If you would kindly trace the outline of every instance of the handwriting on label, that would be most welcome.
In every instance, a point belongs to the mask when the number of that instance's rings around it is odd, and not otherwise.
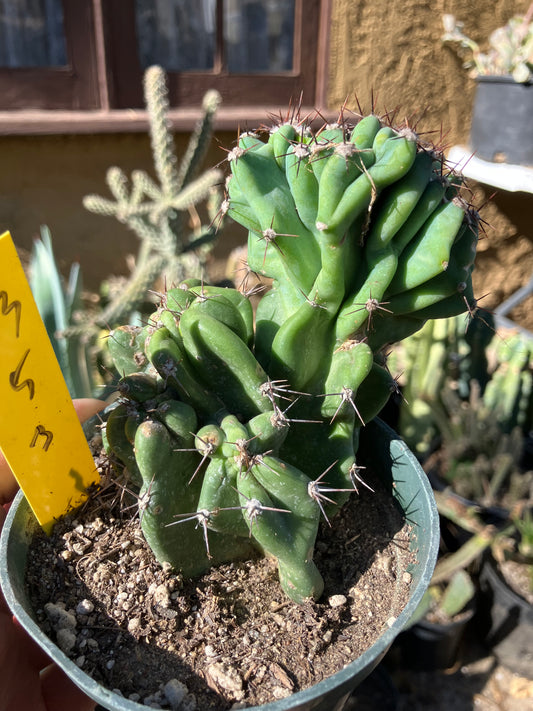
[[[9,233],[4,233],[0,238],[0,410],[2,414],[0,430],[0,447],[38,520],[45,530],[49,530],[56,519],[70,508],[79,505],[86,497],[86,490],[97,478],[93,459],[72,403],[68,390]]]

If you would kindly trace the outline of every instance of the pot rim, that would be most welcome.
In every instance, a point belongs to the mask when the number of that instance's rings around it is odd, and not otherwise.
[[[509,84],[516,85],[522,87],[526,87],[533,86],[533,81],[531,80],[524,82],[517,82],[511,74],[500,75],[484,74],[482,75],[476,75],[474,78],[477,83]]]
[[[486,568],[484,573],[490,583],[498,588],[499,594],[509,602],[510,606],[517,606],[527,614],[533,618],[533,604],[531,603],[510,586],[500,570],[499,565],[489,548],[485,554],[482,565]]]

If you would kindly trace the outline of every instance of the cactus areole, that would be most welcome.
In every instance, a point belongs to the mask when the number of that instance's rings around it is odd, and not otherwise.
[[[408,126],[397,129],[370,113],[351,125],[344,121],[312,131],[306,121],[293,118],[264,133],[243,133],[228,156],[226,213],[249,231],[247,271],[272,283],[262,294],[254,317],[245,279],[240,289],[214,287],[192,279],[168,289],[146,327],[123,326],[113,330],[107,343],[121,377],[119,403],[110,415],[103,435],[107,449],[125,465],[133,486],[138,487],[142,531],[157,558],[192,576],[213,564],[245,555],[254,547],[277,560],[281,585],[288,596],[299,602],[322,595],[323,579],[312,558],[320,518],[330,519],[365,480],[356,458],[360,429],[378,413],[397,384],[385,364],[389,345],[417,331],[428,319],[445,317],[475,309],[471,279],[480,219],[461,194],[461,177],[448,171],[440,150],[421,141]]]

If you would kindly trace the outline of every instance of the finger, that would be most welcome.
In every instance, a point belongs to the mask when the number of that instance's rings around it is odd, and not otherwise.
[[[1,506],[12,501],[18,489],[18,484],[1,450],[0,451],[0,504]]]
[[[88,697],[53,663],[41,673],[42,694],[45,702],[46,711],[64,711],[67,709],[74,709],[77,711],[94,711],[96,703]]]
[[[40,697],[39,667],[35,664],[38,654],[32,646],[31,640],[18,628],[13,625],[11,614],[6,609],[6,612],[0,611],[0,710],[5,711],[44,711],[45,707]]]
[[[80,422],[84,422],[101,410],[106,406],[106,402],[98,399],[91,398],[73,399],[73,404],[78,416]]]
[[[28,673],[21,671],[14,670],[3,668],[0,671],[0,711],[47,711],[43,699],[42,699],[38,672],[33,670]]]

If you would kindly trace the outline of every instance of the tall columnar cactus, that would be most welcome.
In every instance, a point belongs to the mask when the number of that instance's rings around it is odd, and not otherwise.
[[[518,429],[526,437],[533,421],[533,339],[526,333],[497,331],[493,317],[486,311],[479,318],[473,319],[457,316],[426,323],[422,328],[394,348],[389,359],[390,369],[401,373],[400,381],[402,397],[399,413],[398,431],[409,446],[423,459],[443,441],[448,452],[462,452],[464,457],[488,456],[495,462],[496,452],[491,456],[491,447],[500,447],[507,435]],[[508,447],[510,456],[521,435],[517,431]],[[521,459],[520,447],[513,458]],[[471,483],[472,477],[465,472],[464,478]],[[448,461],[448,470],[454,469]]]
[[[487,348],[494,335],[493,318],[484,311],[482,316],[475,319],[462,315],[426,322],[422,328],[395,346],[388,361],[391,371],[401,373],[400,381],[402,400],[399,410],[398,431],[409,446],[422,458],[434,447],[442,420],[443,392],[453,386],[459,399],[468,400],[474,380],[476,391],[483,391],[489,379]],[[451,439],[457,438],[455,432]]]
[[[227,185],[226,212],[249,230],[248,268],[255,273],[272,279],[272,288],[261,297],[254,320],[250,300],[236,289],[212,287],[191,279],[168,291],[144,329],[126,326],[112,330],[108,343],[117,368],[124,376],[120,384],[121,401],[108,418],[105,436],[109,450],[125,464],[133,485],[138,485],[141,526],[158,559],[194,575],[216,561],[247,554],[251,546],[277,559],[281,586],[294,601],[321,596],[323,581],[312,559],[320,516],[329,521],[363,480],[356,458],[360,428],[377,414],[396,385],[385,365],[388,345],[418,330],[426,320],[473,309],[471,274],[477,238],[478,216],[460,196],[460,178],[443,174],[443,159],[436,149],[422,143],[408,126],[397,131],[372,113],[351,126],[344,122],[313,132],[303,122],[289,121],[273,128],[264,141],[258,134],[244,133],[227,156],[231,172]]]

